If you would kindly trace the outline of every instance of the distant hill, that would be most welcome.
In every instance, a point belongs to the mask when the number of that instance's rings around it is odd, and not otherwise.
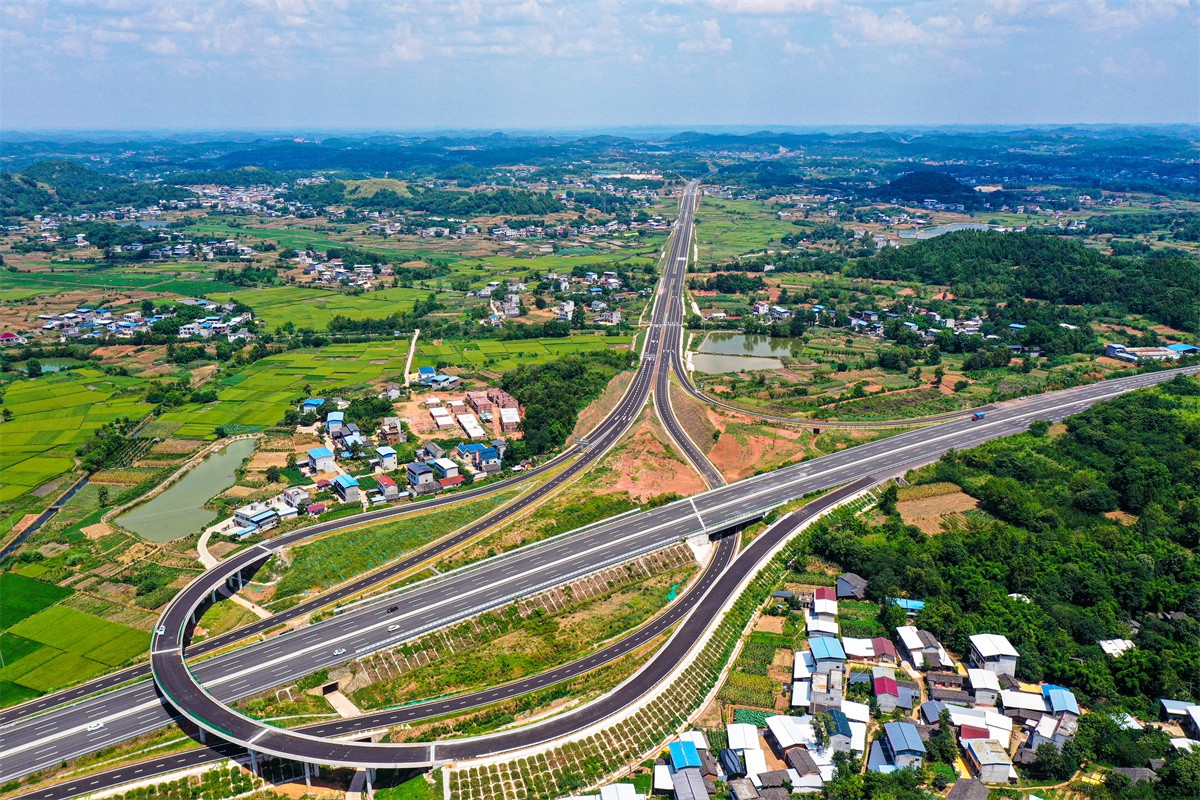
[[[27,217],[46,212],[63,212],[79,209],[105,209],[123,206],[145,207],[165,200],[182,199],[192,196],[191,192],[183,188],[155,183],[140,183],[94,170],[71,161],[57,159],[38,162],[17,173],[0,173],[0,218]]]
[[[876,196],[885,199],[921,200],[932,199],[942,202],[973,203],[979,198],[973,188],[945,173],[933,171],[916,171],[904,174],[877,190]]]

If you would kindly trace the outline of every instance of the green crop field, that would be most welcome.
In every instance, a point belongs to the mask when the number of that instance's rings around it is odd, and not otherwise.
[[[324,347],[320,351],[300,350],[272,356],[250,365],[211,386],[218,391],[218,401],[207,404],[186,404],[163,414],[157,421],[160,430],[182,438],[214,438],[216,427],[233,425],[256,429],[278,424],[287,408],[304,395],[306,384],[315,392],[327,397],[340,392],[366,389],[369,384],[384,378],[398,379],[402,376],[408,348],[408,339],[368,344],[341,344]]]
[[[408,551],[414,550],[475,521],[517,495],[518,491],[510,491],[430,513],[339,533],[293,549],[291,555],[292,563],[277,584],[276,597],[286,597],[320,586],[328,588],[349,578],[380,566]]]
[[[140,266],[101,270],[81,270],[46,272],[0,273],[0,300],[21,299],[22,295],[29,296],[75,290],[138,290],[177,294],[187,296],[234,290],[238,287],[204,278],[206,267],[200,265],[172,263],[165,269],[155,266]]]
[[[262,228],[231,226],[217,218],[205,218],[192,226],[182,229],[185,233],[196,233],[200,239],[206,236],[237,239],[250,238],[275,241],[281,250],[288,251],[296,249],[315,249],[323,251],[331,247],[345,246],[347,242],[338,240],[322,232],[300,229]],[[360,249],[371,249],[383,253],[377,248],[364,248]],[[353,245],[359,247],[357,243]]]
[[[396,313],[411,310],[415,301],[429,293],[425,290],[405,288],[389,288],[358,295],[351,295],[335,290],[318,289],[284,286],[248,290],[225,294],[209,294],[212,299],[219,302],[238,301],[251,308],[255,316],[263,320],[270,331],[291,322],[297,327],[323,331],[336,315],[353,319],[380,319]]]
[[[700,203],[697,213],[696,237],[700,262],[708,264],[725,261],[744,254],[765,251],[770,244],[777,247],[779,240],[783,235],[797,231],[792,225],[779,220],[775,212],[764,204],[756,201],[737,201],[706,198]]]
[[[79,369],[13,381],[2,396],[4,405],[14,417],[2,425],[3,446],[0,450],[0,502],[13,499],[74,468],[74,451],[97,427],[122,417],[140,419],[149,412],[150,406],[141,400],[144,382],[137,377],[111,376],[94,369]]]
[[[73,593],[71,589],[45,583],[12,572],[0,573],[0,629],[7,629],[51,606]],[[10,657],[9,652],[4,650],[6,660]]]
[[[443,364],[460,367],[486,369],[499,372],[511,370],[523,364],[540,363],[573,353],[592,352],[605,349],[626,340],[592,335],[586,335],[567,338],[549,338],[525,340],[448,342],[440,345],[418,343],[418,350],[413,367]]]
[[[11,573],[0,575],[0,590],[3,594],[0,610],[4,624],[0,628],[0,651],[4,665],[0,670],[0,705],[9,705],[104,673],[146,652],[149,642],[149,633],[76,610],[53,604],[71,594],[71,590],[43,583]]]

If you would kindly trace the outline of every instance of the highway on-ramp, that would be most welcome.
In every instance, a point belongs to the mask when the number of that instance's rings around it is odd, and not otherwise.
[[[564,576],[600,563],[613,548],[642,553],[699,532],[717,531],[813,491],[859,480],[864,474],[887,476],[939,458],[948,448],[964,448],[1025,429],[1035,419],[1057,420],[1082,410],[1097,401],[1165,380],[1176,371],[1163,371],[1079,387],[1004,404],[984,420],[951,422],[877,441],[740,481],[642,513],[591,528],[587,535],[601,538],[588,552],[573,551],[556,562],[541,550],[558,546],[574,536],[520,549],[474,569],[479,571],[460,592],[442,592],[431,605],[406,597],[404,627],[417,626],[416,632],[444,626],[542,589]],[[377,767],[429,765],[460,752],[454,742],[423,745],[387,745],[331,741],[262,724],[227,707],[190,671],[183,655],[193,610],[228,573],[218,569],[184,589],[163,613],[164,634],[157,638],[151,660],[155,678],[168,700],[197,724],[219,736],[272,755],[319,763]],[[389,625],[385,609],[375,607],[376,620],[349,632],[314,625],[307,633],[322,635],[321,641],[281,655],[262,666],[304,664],[304,656],[319,652],[325,663],[335,663],[386,645],[370,635]],[[504,740],[487,736],[493,745]]]

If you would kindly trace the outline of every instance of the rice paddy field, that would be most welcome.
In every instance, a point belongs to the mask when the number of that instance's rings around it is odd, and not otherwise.
[[[150,406],[142,400],[145,382],[137,377],[111,376],[97,370],[87,368],[43,375],[35,379],[21,379],[9,384],[3,395],[3,404],[13,415],[13,419],[3,424],[3,445],[0,449],[0,502],[12,500],[69,471],[75,466],[74,451],[96,428],[122,417],[140,419],[149,412]]]
[[[4,665],[0,670],[0,705],[11,705],[106,672],[127,662],[146,651],[150,639],[146,632],[58,604],[74,593],[70,590],[11,572],[0,574],[0,650]]]
[[[20,300],[40,295],[82,290],[146,291],[187,296],[196,296],[216,292],[233,292],[237,287],[206,277],[206,265],[172,262],[168,264],[122,267],[101,270],[92,268],[61,269],[61,264],[53,264],[54,271],[20,272],[0,272],[0,300]]]
[[[290,322],[297,328],[324,330],[336,315],[352,319],[381,319],[390,315],[411,310],[416,300],[428,294],[427,290],[407,288],[388,288],[353,296],[336,290],[302,288],[293,286],[280,286],[208,295],[217,302],[238,301],[251,308],[257,318],[263,320],[268,330],[274,330]]]
[[[728,200],[706,197],[700,202],[697,212],[696,237],[700,264],[711,264],[729,260],[743,254],[761,252],[773,245],[777,247],[782,236],[797,229],[789,223],[779,220],[774,210],[761,202],[748,200]]]
[[[171,410],[154,421],[154,436],[214,439],[217,426],[234,426],[231,432],[259,430],[280,423],[285,410],[305,395],[305,386],[325,397],[354,390],[361,390],[382,379],[398,379],[403,373],[409,343],[407,339],[367,344],[335,344],[316,350],[300,350],[272,356],[250,365],[209,386],[218,391],[218,401],[207,404],[187,404]]]
[[[449,342],[438,345],[418,342],[418,351],[414,363],[414,369],[418,366],[436,366],[440,364],[465,368],[475,368],[498,372],[509,371],[523,364],[541,363],[559,358],[565,355],[603,350],[612,347],[614,343],[624,343],[626,339],[616,339],[604,336],[586,335],[567,338],[559,338],[501,341],[477,341]]]

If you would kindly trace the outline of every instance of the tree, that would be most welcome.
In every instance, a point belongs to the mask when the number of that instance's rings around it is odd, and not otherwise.
[[[1033,436],[1041,438],[1046,436],[1051,426],[1051,423],[1045,420],[1035,420],[1030,424],[1029,431]]]
[[[26,363],[26,374],[28,378],[37,378],[43,374],[43,370],[41,362],[35,358],[30,358]]]
[[[573,328],[583,328],[586,323],[586,317],[582,304],[576,304],[573,309],[571,319],[571,324]]]
[[[953,387],[955,392],[961,392],[968,388],[971,384],[966,380],[958,380]]]
[[[98,503],[100,507],[107,507],[109,504],[109,490],[107,486],[100,486],[97,493]]]
[[[880,496],[878,503],[878,507],[881,512],[887,515],[891,515],[896,513],[898,500],[898,486],[894,483],[889,483]]]
[[[288,454],[287,458],[286,465],[289,469],[297,467],[297,456],[295,452],[293,452]]]
[[[265,474],[266,480],[271,483],[275,483],[279,481],[281,477],[281,472],[279,466],[271,465],[266,469]]]

